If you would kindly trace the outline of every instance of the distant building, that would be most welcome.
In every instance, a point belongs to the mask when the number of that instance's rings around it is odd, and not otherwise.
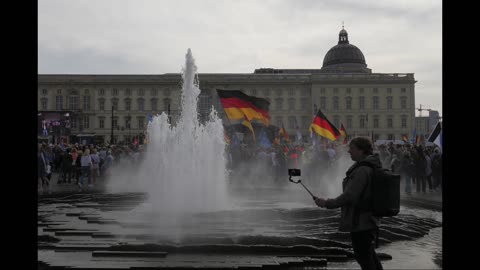
[[[205,118],[213,105],[221,117],[225,117],[215,89],[240,90],[249,95],[265,98],[270,102],[271,125],[279,126],[283,123],[290,136],[295,134],[297,124],[305,138],[309,139],[309,126],[319,108],[338,129],[343,122],[349,136],[368,136],[376,139],[399,140],[404,134],[411,138],[415,123],[415,81],[413,73],[373,73],[367,66],[364,55],[359,48],[349,43],[347,31],[341,29],[338,43],[325,54],[322,69],[283,69],[263,68],[257,69],[252,73],[198,73],[201,91],[199,98],[199,113],[201,118]],[[72,139],[79,134],[93,134],[103,141],[110,141],[112,124],[114,128],[114,141],[131,142],[135,136],[140,136],[146,128],[148,114],[167,112],[169,105],[173,124],[180,114],[181,74],[170,73],[157,75],[68,75],[58,74],[52,75],[42,74],[38,75],[38,111],[71,111],[71,133]],[[112,119],[112,106],[114,110]]]

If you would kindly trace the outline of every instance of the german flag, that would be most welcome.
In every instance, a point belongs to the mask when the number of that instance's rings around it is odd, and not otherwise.
[[[347,144],[348,142],[347,137],[348,137],[345,129],[343,125],[343,123],[341,123],[341,127],[340,132],[341,136],[345,137],[344,138],[343,144]]]
[[[313,121],[312,126],[313,130],[319,135],[333,141],[337,140],[340,136],[340,132],[326,117],[319,109]]]
[[[280,135],[282,135],[283,136],[285,141],[287,142],[291,142],[290,141],[289,137],[284,127],[284,126],[282,121],[282,128],[280,130]]]
[[[254,119],[262,121],[267,127],[270,121],[269,108],[270,103],[265,99],[247,95],[240,91],[236,90],[221,90],[217,89],[217,92],[228,118],[232,120],[240,120],[246,117],[250,121]]]

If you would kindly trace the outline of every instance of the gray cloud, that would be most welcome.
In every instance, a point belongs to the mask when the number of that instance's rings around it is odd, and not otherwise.
[[[209,0],[200,1],[186,0],[159,1],[151,0],[81,0],[75,1],[53,0],[41,0],[39,4],[38,37],[39,73],[103,73],[155,74],[180,72],[187,48],[191,48],[196,59],[199,72],[248,73],[259,67],[286,68],[320,68],[326,52],[338,42],[338,34],[343,20],[351,42],[363,51],[369,67],[375,72],[401,72],[416,73],[416,104],[432,103],[432,107],[441,111],[441,71],[442,31],[441,2],[426,0],[422,1],[330,0],[275,0],[259,1],[253,0],[231,1]]]

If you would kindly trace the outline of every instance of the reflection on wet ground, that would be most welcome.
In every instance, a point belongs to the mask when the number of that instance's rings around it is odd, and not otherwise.
[[[61,197],[40,199],[38,209],[38,256],[41,267],[52,266],[78,268],[101,268],[112,269],[135,267],[201,267],[222,268],[251,267],[275,269],[313,267],[341,267],[358,268],[352,257],[349,234],[338,232],[339,210],[328,210],[317,208],[306,202],[283,199],[274,200],[264,195],[260,201],[249,198],[237,199],[234,209],[214,212],[179,215],[157,214],[146,199],[146,195],[138,193],[112,194],[99,193],[95,194],[77,194]],[[377,250],[383,260],[386,269],[424,269],[441,268],[441,212],[403,208],[399,216],[383,219],[380,231],[380,246]]]

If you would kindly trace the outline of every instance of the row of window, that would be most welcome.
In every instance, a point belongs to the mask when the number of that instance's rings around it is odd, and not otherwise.
[[[287,89],[288,96],[295,96],[295,94],[298,90],[302,96],[307,96],[309,91],[307,90],[303,90]],[[145,96],[145,89],[140,88],[136,90],[138,96]],[[110,91],[113,96],[119,95],[119,88],[112,88]],[[250,95],[258,96],[259,90],[255,89],[248,90]],[[150,89],[150,96],[157,96],[159,89]],[[264,96],[269,96],[271,93],[271,89],[263,89],[262,92]],[[125,88],[125,96],[131,96],[133,91],[129,88]],[[274,90],[277,96],[282,96],[283,92],[282,88]],[[105,95],[107,89],[100,88],[98,92],[100,96]],[[163,90],[165,96],[169,96],[171,92],[170,88]],[[46,89],[42,89],[42,95],[48,95],[48,90]],[[333,88],[333,93],[338,94],[340,88]],[[88,89],[84,89],[84,94],[89,95],[91,90]],[[325,94],[326,90],[325,88],[321,88],[320,91],[321,94]],[[351,88],[346,88],[346,93],[351,95]],[[57,95],[62,95],[62,89],[57,89]],[[364,88],[359,88],[359,93],[362,94],[364,93]],[[378,88],[373,88],[373,93],[376,94],[378,93]],[[387,88],[387,93],[390,94],[392,93],[392,88]],[[406,88],[401,88],[401,93],[406,93]]]
[[[69,96],[68,99],[67,110],[79,110],[79,96]],[[91,96],[83,96],[83,110],[87,111],[91,110]],[[56,96],[56,100],[55,107],[56,110],[64,110],[63,101],[63,96]],[[137,110],[141,111],[145,110],[145,99],[136,99],[137,106]],[[132,99],[124,99],[124,109],[128,111],[132,109]],[[48,110],[48,98],[41,98],[41,110]],[[158,99],[150,99],[151,111],[157,111]],[[101,111],[105,110],[105,99],[101,98],[102,99],[98,99],[98,107]],[[114,109],[114,110],[118,110],[118,106],[119,100],[114,98],[115,99],[111,99],[111,103]],[[167,110],[169,104],[171,104],[171,99],[166,97],[163,101],[164,106],[164,110]]]
[[[109,120],[113,122],[107,127],[105,122],[107,118],[103,117],[98,117],[98,124],[97,128],[103,129],[106,128],[111,128],[113,125],[113,128],[118,129],[121,127],[118,124],[118,117],[113,117],[113,121],[111,117]],[[86,129],[90,128],[90,116],[85,116],[80,120],[82,120],[80,124],[82,125],[82,126],[78,128],[82,128]],[[122,128],[127,129],[135,128],[131,125],[132,121],[132,117],[131,116],[127,116],[125,117],[124,118],[124,126],[122,126]],[[140,129],[144,129],[145,127],[145,117],[141,116],[137,118],[137,128]],[[70,119],[71,127],[74,129],[78,127],[77,119],[76,118],[72,118]]]
[[[311,117],[307,116],[301,116],[301,120],[298,124],[295,116],[288,116],[287,128],[292,129],[298,127],[304,129],[308,128],[312,122]],[[373,119],[373,128],[399,128],[394,126],[393,121],[393,116],[388,116],[385,120],[385,126],[381,124],[380,118],[376,115]],[[368,116],[359,116],[357,128],[367,128],[367,124],[371,129],[372,125],[368,125]],[[353,116],[347,116],[345,125],[346,129],[353,128]],[[402,114],[400,128],[407,128],[407,116]],[[333,118],[333,125],[339,129],[341,125],[340,118],[341,117],[335,116]],[[280,116],[275,117],[275,122],[278,127],[280,127],[283,125],[284,117]]]
[[[372,98],[372,109],[377,110],[380,108],[380,99],[377,95]],[[345,97],[345,110],[352,110],[353,97]],[[339,103],[340,97],[336,96],[331,99],[333,100],[332,105],[332,110],[339,110]],[[358,99],[358,109],[365,109],[365,96],[359,96]],[[389,95],[386,99],[386,109],[393,109],[393,97]],[[400,99],[400,109],[407,109],[407,97],[403,95]],[[327,109],[327,97],[320,97],[320,109],[325,110]]]
[[[374,88],[372,89],[374,94],[378,94],[379,90],[378,88]],[[326,89],[325,88],[321,88],[320,91],[321,94],[325,94],[326,93]],[[333,92],[334,94],[338,94],[339,90],[338,88],[333,88]],[[366,91],[365,90],[364,88],[359,88],[359,93],[362,94]],[[392,93],[392,88],[386,88],[387,93],[390,94]],[[400,92],[403,94],[406,93],[406,88],[401,88]],[[346,92],[347,94],[351,94],[351,88],[346,88]]]
[[[115,88],[110,89],[112,96],[118,96],[119,94],[119,89]],[[141,88],[136,90],[138,96],[144,96],[145,94],[145,89]],[[125,92],[125,96],[132,96],[132,89],[126,87]],[[153,96],[157,96],[159,90],[157,89],[150,89],[150,95]],[[98,93],[100,96],[104,96],[106,92],[106,89],[102,88],[100,89],[99,89]],[[165,89],[163,90],[164,96],[170,96],[171,92],[171,90],[169,89]],[[90,95],[90,90],[88,89],[84,89],[84,95]],[[46,95],[48,94],[48,90],[46,89],[42,89],[42,95]],[[57,89],[56,94],[58,95],[62,95],[62,89]]]

